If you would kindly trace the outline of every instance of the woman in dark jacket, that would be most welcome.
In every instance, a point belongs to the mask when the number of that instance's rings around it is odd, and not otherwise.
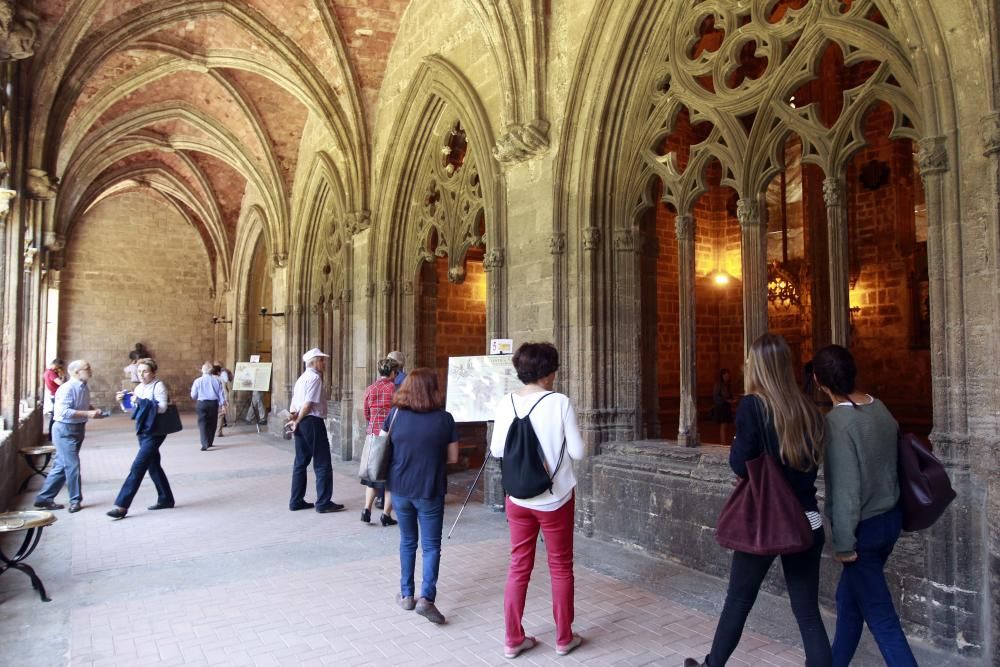
[[[747,395],[739,404],[736,415],[736,434],[730,453],[730,466],[739,477],[747,478],[746,462],[763,455],[774,456],[780,465],[784,478],[799,501],[813,531],[813,545],[805,551],[780,556],[792,608],[802,637],[807,663],[810,667],[829,667],[831,660],[830,643],[819,612],[818,591],[820,559],[825,538],[816,498],[815,482],[823,453],[823,420],[817,409],[801,392],[796,382],[790,349],[782,337],[766,333],[751,345],[745,371]],[[711,651],[704,662],[691,658],[685,659],[685,667],[720,667],[726,663],[738,645],[747,618],[774,557],[734,551],[726,600],[713,640]]]
[[[834,666],[847,667],[854,654],[866,622],[887,664],[894,666],[917,666],[903,631],[884,574],[884,566],[901,532],[902,516],[898,507],[899,485],[897,470],[897,446],[898,424],[881,401],[855,389],[856,365],[850,353],[842,346],[832,345],[819,351],[814,360],[814,372],[819,388],[831,399],[833,407],[826,417],[829,440],[825,467],[826,515],[830,517],[835,558],[844,565],[836,593],[837,621],[832,651]]]
[[[391,425],[392,455],[387,484],[395,503],[400,534],[400,591],[397,595],[397,602],[404,610],[414,610],[435,624],[445,623],[445,618],[435,606],[440,558],[445,495],[447,487],[446,464],[458,462],[458,436],[455,421],[451,414],[442,409],[443,402],[436,373],[428,368],[417,368],[410,373],[393,398],[393,409],[384,420],[381,433],[388,433]],[[419,599],[415,600],[414,576],[416,549],[419,536],[422,553],[422,585]]]

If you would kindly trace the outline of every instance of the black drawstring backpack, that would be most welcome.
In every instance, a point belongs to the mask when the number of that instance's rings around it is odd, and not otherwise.
[[[546,490],[552,493],[553,480],[562,462],[567,444],[564,439],[556,469],[550,476],[540,442],[529,419],[531,413],[539,403],[554,392],[550,392],[539,398],[524,417],[518,417],[512,395],[511,400],[514,411],[514,418],[508,431],[501,463],[502,477],[502,485],[507,495],[519,499],[531,499],[541,494]]]

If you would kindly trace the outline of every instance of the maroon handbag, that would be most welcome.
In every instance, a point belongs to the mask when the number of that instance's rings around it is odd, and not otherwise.
[[[921,440],[918,436],[910,433],[900,433],[898,440],[898,470],[903,530],[912,532],[928,528],[937,520],[957,495],[953,489],[944,466]]]
[[[775,457],[768,453],[768,432],[759,401],[754,402],[764,435],[763,455],[746,462],[748,477],[740,479],[721,511],[716,528],[716,540],[722,547],[756,555],[778,555],[802,552],[810,548],[813,541],[812,530],[800,502],[790,488]]]

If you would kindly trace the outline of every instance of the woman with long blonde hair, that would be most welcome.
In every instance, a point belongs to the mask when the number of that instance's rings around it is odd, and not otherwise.
[[[763,455],[775,457],[789,487],[800,503],[813,531],[812,545],[805,551],[780,556],[792,608],[802,636],[807,666],[826,667],[832,664],[830,644],[818,607],[819,566],[825,536],[816,498],[815,480],[823,457],[824,421],[816,407],[800,390],[796,381],[790,348],[781,336],[765,334],[751,344],[744,374],[747,394],[737,407],[735,439],[730,451],[730,465],[737,476],[747,478],[747,462]],[[703,662],[691,658],[685,659],[685,667],[722,667],[737,647],[748,615],[775,556],[734,551],[727,594],[710,653]]]

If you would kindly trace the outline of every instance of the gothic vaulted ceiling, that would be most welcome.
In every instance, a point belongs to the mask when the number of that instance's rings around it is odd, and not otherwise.
[[[408,0],[33,0],[21,3],[37,22],[38,40],[31,66],[33,114],[28,165],[61,180],[54,231],[65,236],[88,208],[105,197],[133,189],[150,189],[181,213],[198,230],[223,280],[227,280],[240,212],[247,196],[261,203],[269,219],[269,240],[275,252],[286,251],[290,198],[307,120],[324,129],[330,145],[308,147],[310,153],[322,149],[339,158],[345,169],[342,180],[353,185],[353,196],[363,201],[367,195],[370,127],[386,61]]]

